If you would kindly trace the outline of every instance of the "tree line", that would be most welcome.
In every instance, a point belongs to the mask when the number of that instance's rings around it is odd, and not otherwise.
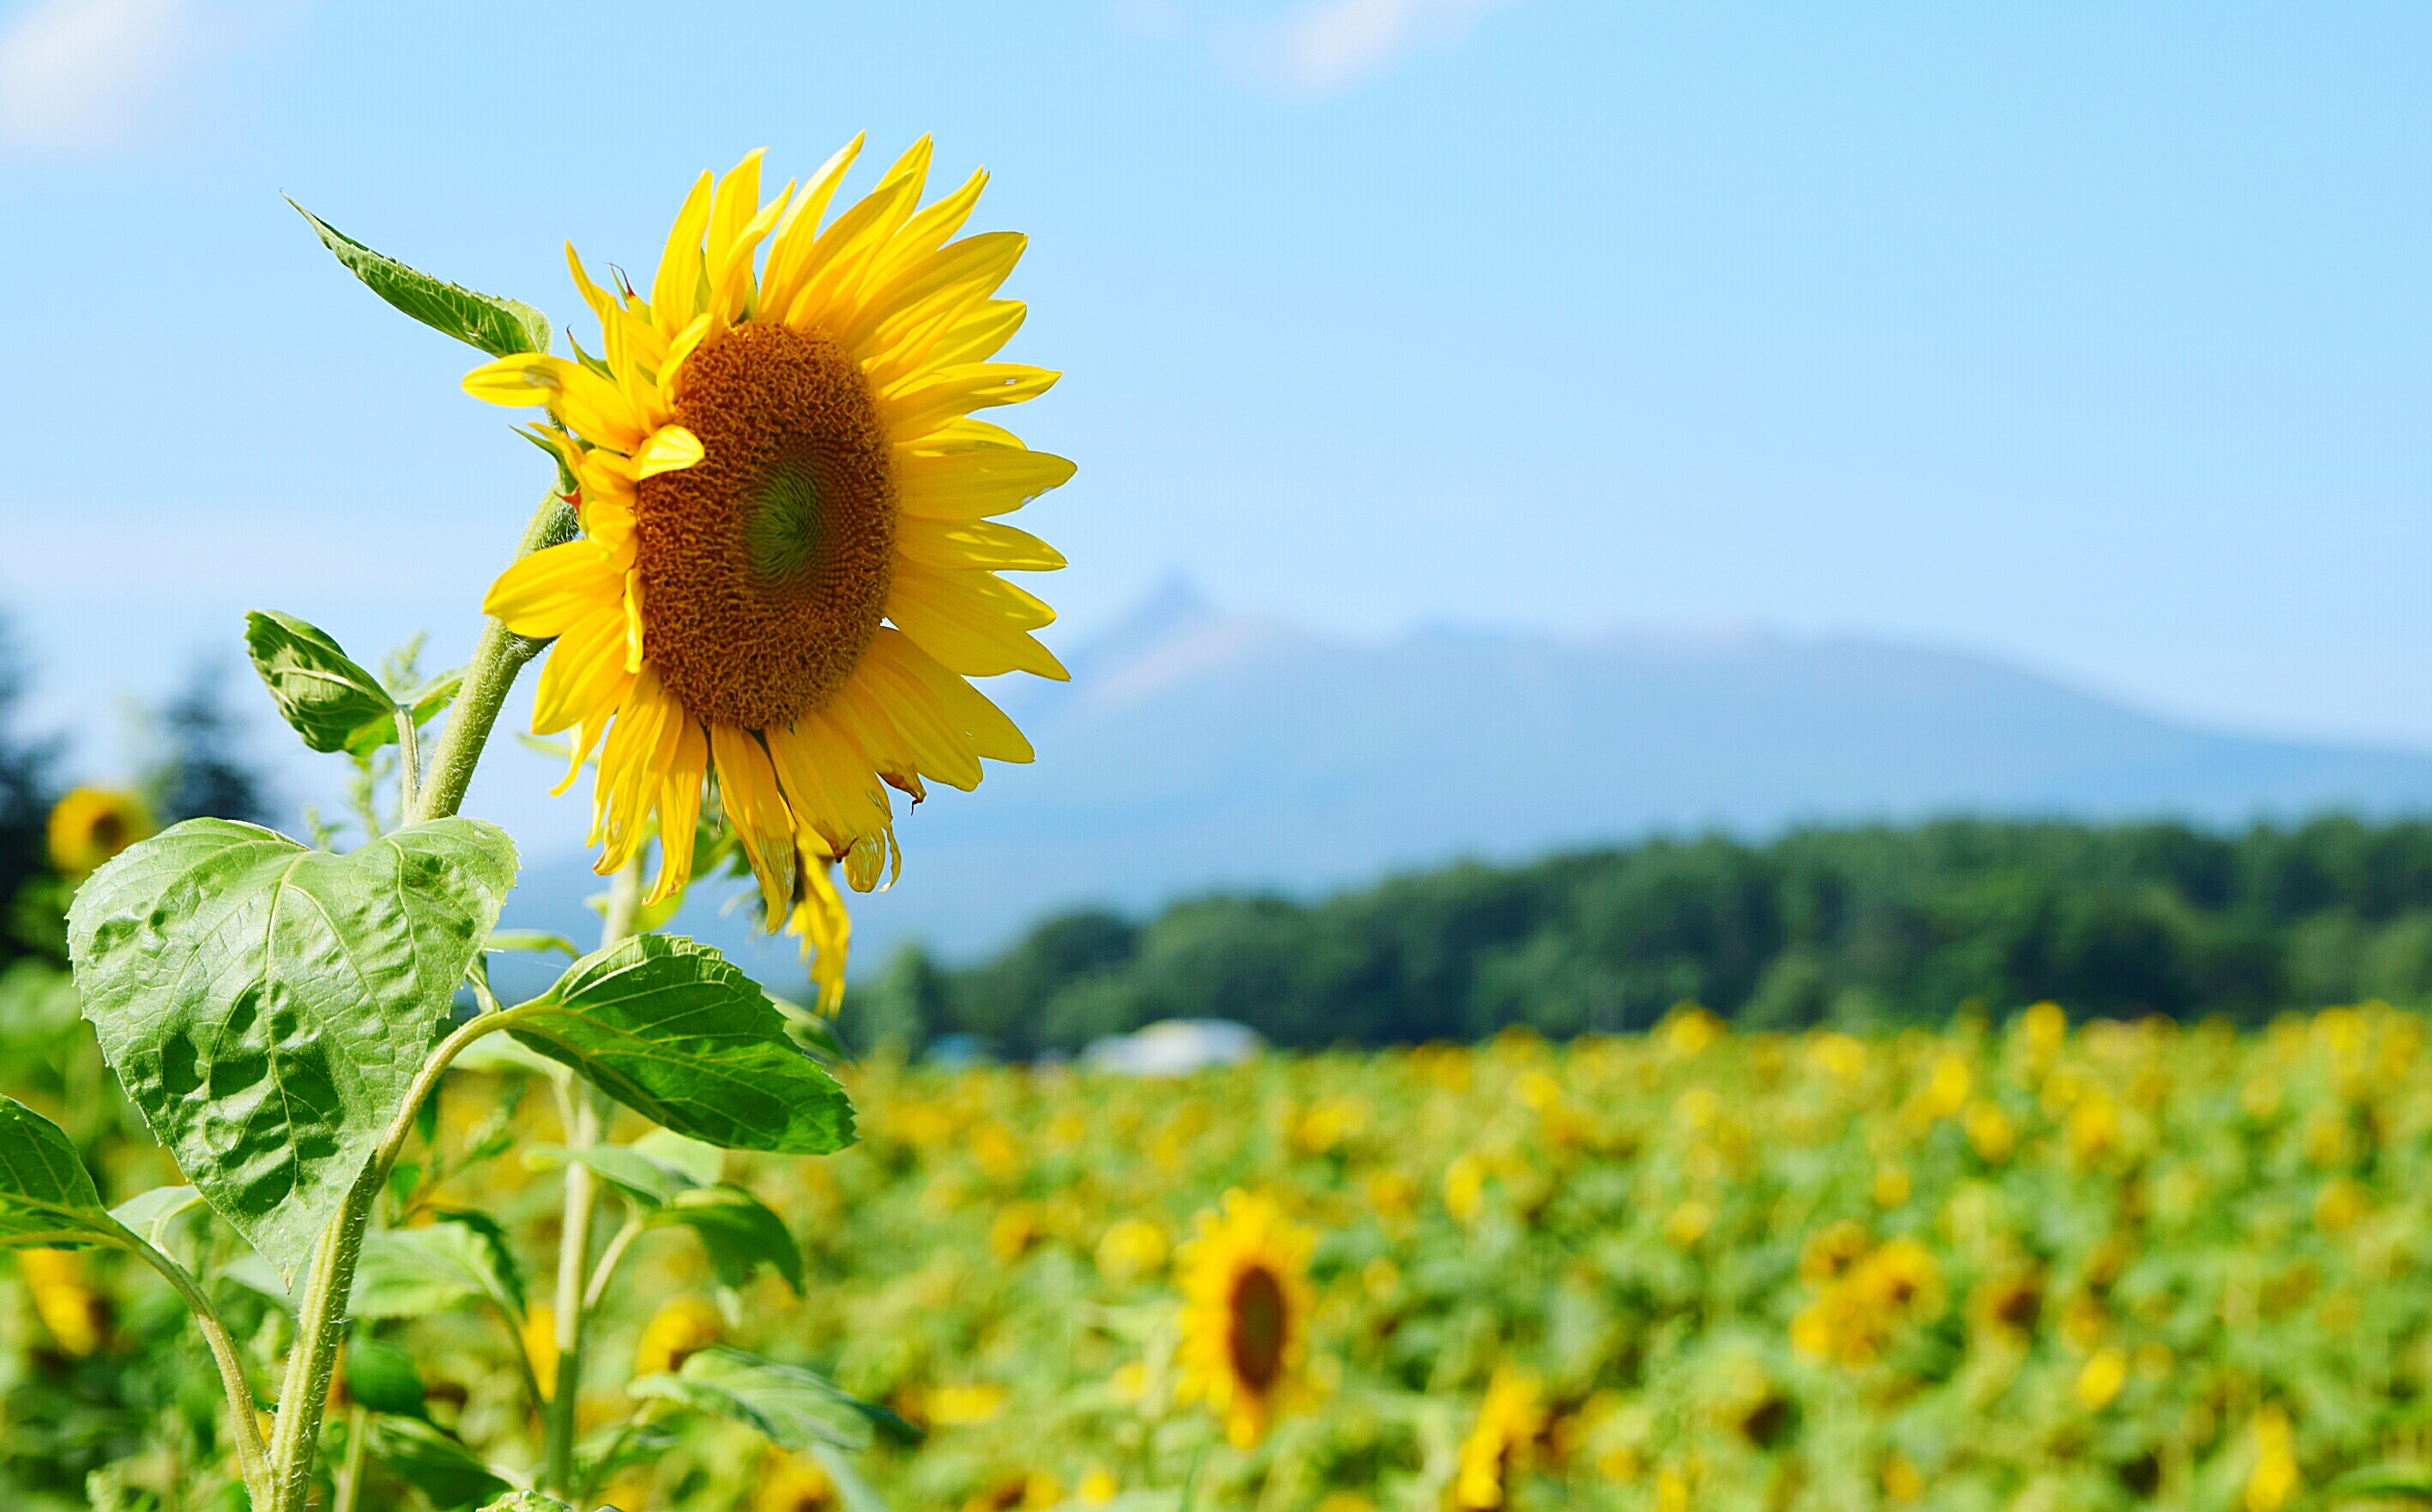
[[[2274,1011],[2367,1000],[2432,1004],[2432,821],[2326,818],[2221,833],[2170,822],[2105,825],[1951,818],[1914,826],[1804,829],[1758,845],[1722,835],[1655,839],[1509,866],[1464,862],[1308,902],[1275,895],[1195,897],[1141,920],[1090,909],[1047,919],[992,959],[954,966],[906,946],[848,994],[846,1033],[854,1043],[919,1049],[943,1034],[969,1034],[1009,1057],[1066,1051],[1161,1018],[1237,1019],[1281,1046],[1373,1045],[1480,1037],[1517,1024],[1554,1036],[1643,1029],[1677,1003],[1692,1000],[1750,1027],[1875,1026],[1940,1019],[1964,1006],[1997,1016],[2049,999],[2079,1015],[2266,1017]]]

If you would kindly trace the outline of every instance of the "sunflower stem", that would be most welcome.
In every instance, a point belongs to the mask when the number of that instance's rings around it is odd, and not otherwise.
[[[502,621],[489,616],[411,815],[412,822],[421,822],[457,814],[506,697],[522,667],[539,654],[547,644],[511,632]],[[553,492],[545,498],[530,521],[516,553],[516,560],[571,537],[573,515],[566,499]]]

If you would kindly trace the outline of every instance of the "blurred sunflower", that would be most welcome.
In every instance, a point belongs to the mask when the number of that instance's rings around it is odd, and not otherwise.
[[[702,1298],[687,1295],[677,1298],[661,1306],[648,1321],[636,1345],[634,1374],[639,1376],[678,1370],[688,1357],[719,1342],[723,1336],[722,1321],[716,1308]]]
[[[1536,1441],[1546,1424],[1540,1382],[1533,1374],[1497,1368],[1474,1427],[1461,1448],[1454,1487],[1455,1505],[1466,1512],[1491,1512],[1506,1504],[1509,1475],[1528,1466]]]
[[[1226,1192],[1221,1212],[1201,1212],[1194,1236],[1176,1250],[1175,1265],[1185,1301],[1177,1361],[1184,1374],[1177,1395],[1184,1402],[1204,1401],[1224,1424],[1229,1441],[1243,1450],[1254,1446],[1279,1414],[1296,1404],[1307,1392],[1300,1377],[1305,1359],[1312,1295],[1306,1276],[1316,1235],[1290,1219],[1274,1200],[1235,1190]]]
[[[988,360],[1022,325],[1024,305],[993,297],[1027,239],[1000,231],[950,240],[971,215],[987,176],[918,210],[932,151],[924,137],[855,205],[820,226],[860,141],[763,204],[757,151],[718,180],[702,173],[679,213],[648,294],[599,288],[568,246],[573,280],[602,326],[603,354],[508,356],[466,376],[466,392],[492,403],[545,406],[561,429],[536,432],[574,478],[581,538],[522,558],[491,589],[484,607],[517,633],[556,639],[535,697],[535,731],[574,731],[572,778],[598,748],[593,832],[603,875],[625,865],[650,832],[688,834],[712,780],[776,926],[788,918],[824,960],[841,956],[843,913],[828,867],[865,892],[901,865],[887,785],[920,800],[928,779],[969,790],[982,779],[981,757],[1026,763],[1033,749],[1010,720],[964,679],[1022,670],[1062,680],[1066,671],[1033,636],[1054,612],[997,574],[1060,567],[1064,558],[1036,537],[991,520],[1070,479],[1073,467],[969,414],[1037,396],[1057,374]],[[665,899],[690,880],[691,847],[665,844],[650,899]]]
[[[142,799],[132,793],[93,787],[79,787],[66,794],[52,810],[47,826],[48,852],[54,867],[65,876],[85,876],[154,832],[151,817]]]

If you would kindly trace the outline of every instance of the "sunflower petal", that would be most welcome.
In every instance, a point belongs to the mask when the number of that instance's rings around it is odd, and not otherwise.
[[[549,403],[562,388],[561,369],[572,365],[560,359],[538,353],[519,353],[487,362],[467,373],[461,381],[464,393],[485,402],[511,408]]]
[[[687,469],[699,463],[705,455],[703,445],[693,431],[679,425],[666,425],[656,430],[633,455],[635,481],[663,474]]]
[[[554,733],[581,723],[603,723],[622,699],[630,675],[624,669],[623,620],[618,606],[612,602],[598,606],[570,624],[549,651],[535,693],[532,730],[539,734]]]
[[[1022,764],[1035,760],[1034,748],[1011,718],[971,683],[932,658],[901,630],[882,627],[864,662],[879,677],[894,684],[911,684],[922,689],[938,708],[944,721],[960,734],[973,753],[984,758]]]
[[[650,905],[659,904],[687,886],[692,875],[694,838],[709,758],[708,740],[699,721],[687,715],[682,718],[669,764],[661,778],[658,806],[660,860],[655,881],[645,900]]]
[[[789,911],[794,890],[795,858],[793,817],[769,756],[756,737],[735,726],[721,722],[711,725],[710,751],[717,769],[722,806],[763,892],[767,927],[774,932]]]
[[[972,521],[1018,510],[1033,498],[1068,481],[1076,470],[1069,460],[1044,452],[993,448],[934,456],[911,456],[899,461],[900,507],[906,516],[920,516],[941,521]]]
[[[905,557],[923,565],[944,569],[967,569],[1042,571],[1060,569],[1067,560],[1050,545],[1025,531],[998,523],[943,520],[906,513],[898,522],[897,547]]]
[[[801,288],[804,267],[819,234],[820,221],[843,177],[864,144],[867,133],[859,134],[823,164],[788,206],[775,230],[760,290],[760,310],[781,318]]]
[[[1026,631],[1053,621],[1053,611],[1035,596],[986,572],[939,572],[899,560],[887,604],[887,617],[945,667],[968,676],[990,676],[1022,669],[1060,681],[1070,677],[1056,658]]]
[[[880,409],[893,437],[906,440],[923,436],[944,421],[967,415],[970,411],[1023,402],[1048,391],[1061,376],[1058,372],[1022,364],[987,362],[964,364],[930,371],[881,397]]]
[[[654,278],[650,301],[654,321],[662,332],[671,337],[697,315],[697,289],[702,267],[701,243],[712,210],[714,178],[710,172],[701,172],[671,228]]]
[[[556,637],[599,606],[615,602],[618,574],[607,549],[596,541],[579,539],[532,553],[510,565],[495,581],[483,599],[484,612],[502,620],[514,632],[536,638]]]

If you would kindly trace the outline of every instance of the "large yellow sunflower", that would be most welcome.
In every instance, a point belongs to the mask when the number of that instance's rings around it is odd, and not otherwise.
[[[1026,244],[1008,231],[953,238],[971,214],[987,176],[920,210],[932,147],[922,138],[863,199],[821,226],[860,138],[810,177],[762,202],[757,151],[718,180],[702,173],[680,211],[648,294],[600,288],[568,245],[573,280],[602,327],[600,356],[509,356],[468,374],[466,392],[496,404],[545,404],[557,428],[538,432],[576,479],[580,538],[523,558],[496,581],[484,606],[519,634],[556,638],[535,697],[536,732],[574,731],[569,783],[597,748],[593,840],[603,875],[625,865],[654,828],[666,837],[650,899],[664,899],[690,879],[692,832],[710,781],[766,898],[769,928],[787,918],[821,949],[823,977],[840,971],[844,914],[828,865],[863,892],[901,866],[888,785],[920,800],[927,779],[968,790],[982,779],[981,758],[1026,763],[1033,749],[1009,718],[964,680],[1021,670],[1061,680],[1065,669],[1033,635],[1054,612],[998,573],[1059,568],[1063,557],[1033,535],[991,520],[1070,479],[1072,466],[970,414],[1042,394],[1057,374],[989,360],[1022,324],[1023,304],[993,297]]]
[[[1312,1295],[1306,1276],[1316,1235],[1289,1218],[1273,1199],[1236,1190],[1225,1193],[1222,1212],[1201,1212],[1194,1235],[1175,1252],[1176,1269],[1185,1300],[1177,1358],[1183,1376],[1176,1395],[1184,1402],[1203,1400],[1224,1424],[1228,1439],[1238,1448],[1249,1449],[1261,1438],[1277,1415],[1301,1399]]]

